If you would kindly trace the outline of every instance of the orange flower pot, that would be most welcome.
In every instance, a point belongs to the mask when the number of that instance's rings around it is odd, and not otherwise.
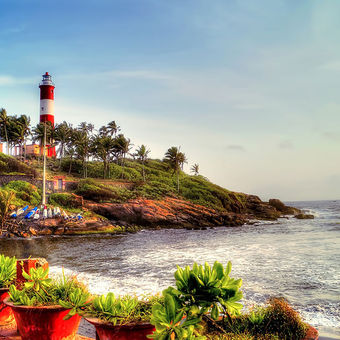
[[[0,327],[6,325],[10,323],[14,320],[14,316],[10,307],[4,304],[3,302],[9,295],[8,293],[9,289],[7,288],[0,288]]]
[[[95,318],[84,318],[89,322],[95,326],[98,335],[100,340],[148,340],[147,335],[151,334],[155,331],[155,327],[149,323],[138,323],[134,324],[118,325],[114,326],[114,325],[108,322]]]
[[[17,306],[10,302],[6,299],[4,302],[7,306],[11,307],[17,324],[18,330],[21,336],[22,340],[74,340],[78,329],[81,318],[81,316],[75,315],[68,320],[62,320],[68,314],[69,310],[58,305],[52,306]]]

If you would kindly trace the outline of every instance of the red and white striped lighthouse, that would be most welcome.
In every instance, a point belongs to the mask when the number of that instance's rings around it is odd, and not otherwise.
[[[55,87],[50,75],[46,72],[42,77],[42,81],[39,85],[40,91],[40,123],[49,122],[54,126],[54,91]],[[48,147],[47,156],[51,157],[56,156],[55,147]]]

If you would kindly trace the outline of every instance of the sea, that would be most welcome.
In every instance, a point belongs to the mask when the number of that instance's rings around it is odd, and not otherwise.
[[[315,215],[315,219],[299,220],[292,217],[282,218],[276,221],[257,221],[253,224],[236,227],[221,227],[204,230],[186,230],[178,229],[144,230],[134,234],[44,237],[27,239],[0,239],[0,253],[19,257],[45,257],[49,262],[51,275],[58,275],[63,271],[73,273],[86,282],[91,292],[97,294],[104,294],[110,291],[120,294],[142,294],[160,292],[174,283],[173,275],[177,265],[182,266],[191,265],[195,262],[213,264],[216,260],[226,265],[228,261],[232,262],[232,277],[244,279],[242,289],[244,296],[242,301],[245,311],[252,306],[265,304],[270,297],[285,297],[308,323],[316,327],[324,338],[340,339],[340,200],[330,201],[286,202],[301,209],[306,213]],[[83,323],[80,331],[87,335],[92,332],[91,328]]]

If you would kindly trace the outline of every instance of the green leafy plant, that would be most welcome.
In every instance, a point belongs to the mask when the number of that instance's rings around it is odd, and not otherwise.
[[[64,319],[68,319],[76,314],[82,314],[89,303],[90,295],[84,285],[78,282],[74,276],[66,277],[63,272],[63,275],[61,279],[52,279],[48,278],[48,274],[49,270],[40,267],[36,269],[31,268],[29,274],[22,270],[23,277],[27,280],[22,288],[23,289],[17,289],[13,284],[10,288],[9,294],[10,296],[10,301],[15,305],[35,306],[56,305],[60,305],[66,309],[71,309]]]
[[[242,293],[239,289],[243,283],[241,279],[234,279],[229,276],[231,269],[231,262],[224,268],[222,264],[216,261],[212,267],[207,263],[203,265],[194,264],[192,269],[188,266],[183,269],[178,266],[174,275],[176,280],[176,288],[170,287],[163,291],[164,299],[164,306],[154,305],[151,321],[156,326],[156,331],[152,336],[155,340],[170,339],[206,339],[198,333],[199,325],[202,321],[203,315],[212,321],[218,319],[221,311],[230,321],[232,315],[239,315],[242,305],[238,302],[242,297]],[[210,313],[210,318],[205,314]]]
[[[156,330],[149,338],[157,340],[173,339],[198,340],[205,340],[206,336],[202,336],[197,333],[198,324],[201,322],[201,318],[188,313],[174,296],[164,291],[164,305],[158,303],[153,306],[152,311],[151,323],[155,326]]]
[[[140,300],[136,297],[126,295],[117,297],[111,292],[107,294],[95,297],[87,309],[87,314],[109,322],[115,325],[121,325],[130,323],[134,323],[150,321],[151,314],[153,305],[160,301],[160,298],[156,296],[147,296],[144,300]]]
[[[169,293],[175,294],[183,302],[181,303],[189,308],[194,307],[195,310],[199,309],[201,314],[210,312],[212,319],[217,320],[221,312],[228,317],[239,314],[243,306],[238,302],[243,296],[241,291],[239,290],[242,284],[242,279],[234,279],[229,276],[232,268],[230,260],[225,268],[222,264],[216,261],[212,268],[207,262],[203,265],[194,264],[192,269],[188,266],[183,269],[178,266],[175,275],[177,290],[171,288]]]
[[[0,254],[0,288],[6,288],[15,280],[16,276],[16,265],[17,259],[14,257],[9,257],[5,256],[2,254]]]

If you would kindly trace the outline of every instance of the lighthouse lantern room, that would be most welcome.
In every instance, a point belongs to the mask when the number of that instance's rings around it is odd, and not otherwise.
[[[42,77],[42,81],[39,85],[40,91],[40,123],[45,123],[50,122],[51,125],[54,126],[54,91],[55,87],[52,81],[51,76],[47,71]],[[55,148],[47,145],[48,150],[47,152],[47,156],[52,157],[56,155]]]

